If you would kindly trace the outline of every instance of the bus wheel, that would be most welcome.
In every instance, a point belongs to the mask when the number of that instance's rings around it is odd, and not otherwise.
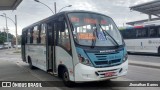
[[[30,69],[34,69],[36,68],[32,65],[32,61],[30,57],[28,57],[28,61]]]
[[[63,71],[62,78],[65,86],[69,87],[73,87],[74,86],[74,82],[70,81],[69,78],[69,74],[67,70],[65,68]]]

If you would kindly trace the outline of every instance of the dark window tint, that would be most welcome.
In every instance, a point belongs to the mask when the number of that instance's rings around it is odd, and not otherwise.
[[[127,29],[123,31],[123,35],[124,39],[130,39],[135,38],[135,29]]]
[[[149,30],[149,36],[152,37],[157,37],[157,27],[150,27]]]
[[[136,38],[144,38],[148,37],[148,32],[147,34],[148,28],[139,28],[141,29],[136,29]]]
[[[141,31],[141,37],[143,38],[144,36],[144,38],[148,37],[148,28],[144,28],[140,29]]]
[[[54,42],[53,39],[54,38],[52,34],[53,30],[53,23],[51,22],[49,23],[47,23],[47,28],[48,36],[46,37],[48,37],[47,41],[48,39],[48,44],[49,46],[54,44],[52,43]]]

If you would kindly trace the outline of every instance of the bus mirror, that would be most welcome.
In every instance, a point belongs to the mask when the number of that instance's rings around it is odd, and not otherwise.
[[[58,24],[58,29],[61,31],[59,32],[64,32],[65,30],[65,22],[64,21],[60,21]]]

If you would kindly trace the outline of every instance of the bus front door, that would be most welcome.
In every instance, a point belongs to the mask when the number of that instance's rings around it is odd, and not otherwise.
[[[47,71],[50,72],[56,73],[54,72],[55,62],[54,64],[55,60],[54,57],[55,59],[55,55],[54,50],[55,52],[54,48],[55,44],[54,35],[54,24],[52,23],[48,23],[47,26],[47,35],[46,40],[47,44],[46,42],[47,46],[46,50],[47,48],[46,52],[47,51],[46,53],[47,59],[47,64],[46,62],[47,66]]]

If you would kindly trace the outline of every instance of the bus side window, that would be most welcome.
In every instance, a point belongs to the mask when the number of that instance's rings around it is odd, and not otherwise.
[[[40,42],[41,44],[45,44],[46,42],[46,24],[41,24],[41,28],[40,37]]]
[[[38,26],[35,26],[33,29],[33,43],[36,44],[37,44],[39,40],[38,41],[39,37],[38,34],[39,36],[39,30]]]
[[[68,28],[66,22],[65,25],[65,31],[64,32],[60,32],[59,30],[59,35],[58,44],[60,45],[69,51],[71,50],[70,40]]]
[[[141,28],[141,37],[145,38],[146,37],[148,36],[147,31],[148,29],[147,28],[143,28],[142,30]]]
[[[129,34],[128,35],[129,31],[130,30],[125,30],[123,36],[125,39],[130,39]]]
[[[124,35],[123,33],[124,39],[131,39],[136,38],[135,35],[135,29],[125,29],[127,30],[123,31]]]
[[[141,36],[141,31],[138,29],[136,29],[136,38],[142,37]]]
[[[157,37],[157,28],[156,27],[152,28],[154,27],[150,28],[149,29],[149,36],[152,37]]]

